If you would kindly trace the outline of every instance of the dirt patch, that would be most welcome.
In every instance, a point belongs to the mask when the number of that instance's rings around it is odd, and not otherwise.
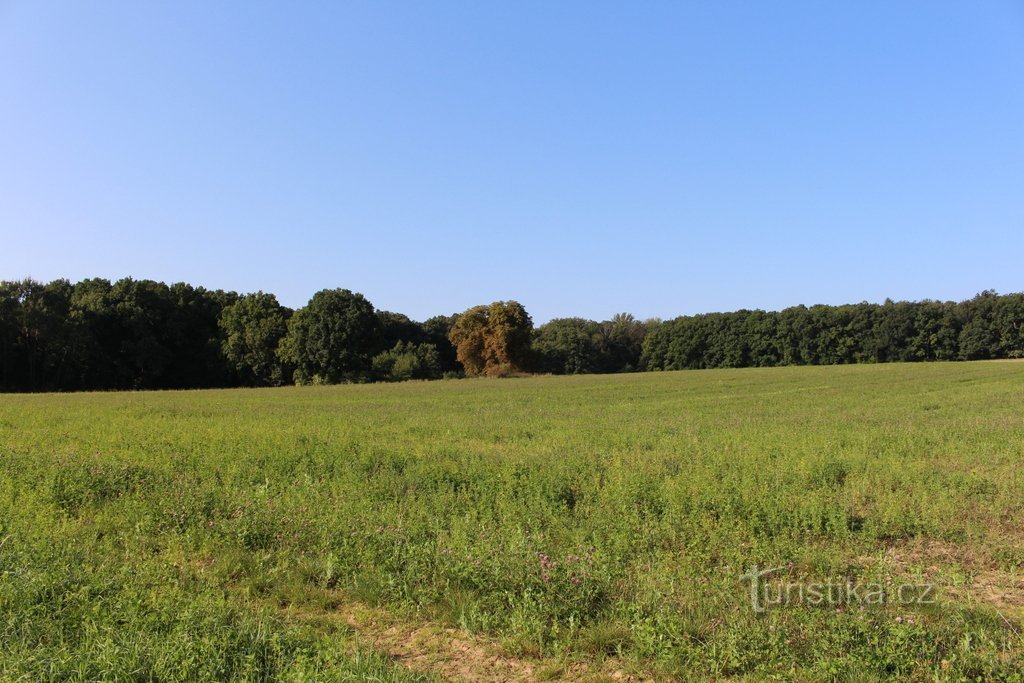
[[[355,632],[358,641],[390,657],[400,664],[416,672],[433,674],[450,681],[506,681],[512,683],[558,680],[579,683],[609,681],[628,683],[655,680],[627,672],[619,660],[610,658],[600,661],[566,661],[555,659],[533,659],[515,656],[506,652],[496,640],[427,620],[409,621],[401,620],[384,610],[338,596],[334,609],[325,610],[289,607],[281,607],[288,618],[309,620],[338,619]]]
[[[1024,617],[1024,577],[1012,575],[1006,572],[982,572],[975,575],[969,593],[980,602],[995,607],[1008,616]]]
[[[1003,569],[998,558],[987,544],[976,542],[969,546],[933,539],[915,539],[890,546],[885,553],[883,561],[896,575],[909,576],[922,575],[939,586],[945,599],[957,602],[972,602],[993,607],[1008,621],[1024,619],[1024,577],[1020,573]]]
[[[926,572],[940,571],[942,567],[953,565],[966,569],[974,569],[991,565],[993,560],[986,548],[969,548],[942,540],[918,538],[891,545],[885,552],[885,561],[897,567],[905,569],[920,567]]]
[[[486,680],[520,682],[540,680],[537,674],[538,663],[507,656],[494,644],[452,628],[445,628],[433,623],[411,624],[392,624],[389,618],[361,605],[344,604],[338,610],[345,623],[354,629],[376,650],[384,652],[410,669],[436,673],[452,680]]]

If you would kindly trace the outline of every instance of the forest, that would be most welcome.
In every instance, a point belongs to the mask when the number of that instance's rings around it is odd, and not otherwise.
[[[149,280],[93,278],[74,283],[62,278],[45,284],[29,279],[0,283],[0,390],[9,392],[140,389],[173,389],[408,380],[485,375],[612,373],[661,370],[1024,358],[1024,293],[1000,295],[989,290],[963,302],[923,301],[797,306],[780,311],[745,310],[642,321],[625,312],[601,322],[579,318],[559,318],[535,327],[524,306],[514,301],[497,302],[418,322],[403,314],[376,309],[364,296],[346,289],[321,290],[297,311],[281,305],[273,294],[260,292],[245,294]]]

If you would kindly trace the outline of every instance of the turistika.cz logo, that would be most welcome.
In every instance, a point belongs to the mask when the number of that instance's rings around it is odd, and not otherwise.
[[[878,583],[856,584],[851,579],[843,583],[829,583],[825,582],[809,583],[782,580],[773,576],[787,567],[761,569],[756,565],[739,578],[749,584],[749,594],[753,611],[760,613],[773,607],[786,606],[838,607],[877,606],[892,604],[905,606],[931,604],[935,603],[935,586],[927,583],[890,585]]]

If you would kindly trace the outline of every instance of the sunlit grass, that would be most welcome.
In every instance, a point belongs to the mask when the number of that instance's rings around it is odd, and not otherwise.
[[[267,604],[317,599],[327,591],[494,635],[522,655],[619,656],[647,670],[685,677],[773,676],[1013,680],[1021,666],[1020,620],[1024,488],[1018,472],[1024,453],[1024,363],[970,363],[760,369],[223,391],[0,396],[0,675],[11,678],[309,679],[401,675],[398,667],[353,645],[348,636],[286,621]],[[752,565],[785,567],[792,581],[891,581],[905,576],[937,583],[940,605],[859,610],[789,605],[755,615],[740,575]]]

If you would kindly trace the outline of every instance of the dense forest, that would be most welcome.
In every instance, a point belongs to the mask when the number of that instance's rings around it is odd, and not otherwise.
[[[777,312],[754,310],[680,317],[669,321],[641,321],[626,313],[601,322],[577,318],[556,319],[535,328],[526,310],[516,302],[496,302],[417,323],[403,314],[377,310],[363,295],[342,289],[320,291],[301,309],[292,311],[264,292],[244,294],[127,278],[112,283],[103,279],[41,283],[30,280],[0,283],[0,391],[53,391],[99,389],[165,389],[403,380],[480,375],[498,376],[534,372],[564,374],[759,366],[1024,358],[1024,294],[999,295],[989,290],[960,303],[932,301],[797,307]]]

